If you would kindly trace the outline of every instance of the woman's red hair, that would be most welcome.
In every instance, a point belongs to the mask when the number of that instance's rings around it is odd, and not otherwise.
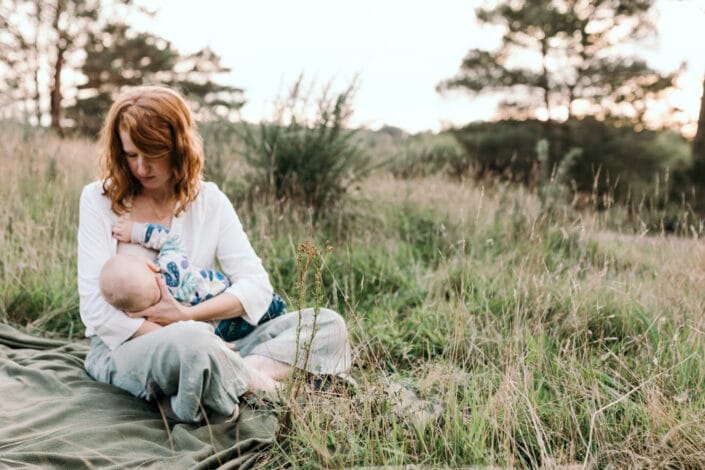
[[[141,184],[130,172],[119,134],[121,130],[127,132],[137,148],[147,156],[155,158],[169,156],[171,165],[173,192],[177,202],[175,216],[183,212],[198,194],[203,164],[203,144],[184,99],[176,92],[168,88],[155,86],[145,86],[132,89],[120,95],[114,102],[107,115],[102,132],[102,143],[104,151],[101,163],[104,193],[111,199],[111,209],[119,216],[127,211],[131,199],[141,191]]]

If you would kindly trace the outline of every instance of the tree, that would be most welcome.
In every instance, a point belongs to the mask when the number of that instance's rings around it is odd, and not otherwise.
[[[502,25],[505,30],[500,47],[494,51],[473,49],[468,52],[457,75],[439,84],[438,90],[462,89],[474,94],[482,92],[510,92],[510,97],[501,103],[503,114],[516,118],[534,117],[543,114],[548,121],[558,116],[557,109],[564,109],[568,119],[578,115],[593,115],[599,118],[644,123],[648,100],[654,99],[672,84],[675,74],[662,74],[652,69],[642,60],[626,56],[622,47],[632,39],[651,37],[655,32],[650,21],[649,12],[654,0],[500,0],[495,6],[476,9],[477,20],[483,24]]]
[[[89,34],[85,50],[85,59],[80,70],[86,80],[78,86],[78,95],[74,105],[67,108],[67,116],[74,121],[74,127],[81,132],[90,135],[96,135],[100,129],[104,116],[117,93],[125,87],[147,84],[161,84],[173,87],[182,91],[201,120],[214,117],[227,118],[231,112],[243,106],[242,89],[213,82],[213,75],[230,70],[220,65],[220,57],[209,49],[204,49],[193,54],[181,55],[170,42],[150,33],[133,31],[127,23],[108,23],[102,30]]]
[[[19,103],[32,108],[36,118],[39,122],[47,110],[43,102],[48,102],[48,113],[52,128],[60,133],[62,129],[62,110],[64,103],[65,73],[67,69],[75,69],[80,57],[80,51],[85,47],[90,33],[99,30],[109,17],[115,17],[119,11],[126,12],[136,9],[132,0],[18,0],[5,0],[0,2],[0,22],[3,32],[0,36],[0,63],[4,64],[3,76],[6,88],[14,93],[11,99],[13,104]],[[46,74],[50,86],[43,90],[41,86],[40,74]]]
[[[19,1],[2,1],[0,5],[0,66],[0,72],[2,79],[0,90],[4,98],[0,103],[0,108],[6,108],[19,104],[19,109],[34,117],[39,124],[41,119],[40,94],[40,56],[42,50],[40,44],[39,24],[43,16],[43,4],[40,0],[35,2]],[[20,25],[32,25],[24,28]]]
[[[138,33],[131,31],[129,26],[123,23],[110,23],[100,30],[89,34],[85,50],[85,59],[80,69],[85,78],[84,82],[78,85],[78,91],[75,103],[66,109],[66,114],[74,123],[74,127],[83,133],[96,136],[101,127],[104,117],[111,104],[114,97],[123,87],[139,85],[151,81],[161,73],[170,73],[178,57],[178,53],[169,42],[148,33]]]
[[[243,97],[243,89],[214,82],[212,76],[229,72],[230,69],[222,65],[220,57],[208,47],[191,54],[179,56],[175,65],[171,80],[165,81],[165,83],[181,90],[185,96],[194,102],[194,112],[198,115],[200,120],[221,119],[228,119],[245,104]]]
[[[693,170],[692,172],[693,180],[700,185],[705,185],[705,77],[703,80],[703,92],[701,98],[698,122],[696,134],[692,142],[692,158]]]

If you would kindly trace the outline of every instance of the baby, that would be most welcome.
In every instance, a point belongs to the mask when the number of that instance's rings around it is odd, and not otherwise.
[[[167,287],[177,301],[194,305],[221,293],[231,285],[228,278],[217,270],[194,267],[188,259],[179,236],[161,225],[136,223],[123,216],[113,227],[114,236],[120,241],[136,243],[159,252],[154,262],[146,258],[124,254],[118,254],[110,258],[103,267],[100,274],[100,290],[106,301],[118,309],[128,312],[139,312],[156,303],[162,298],[154,273],[160,273],[164,279]],[[253,331],[255,327],[239,317],[219,321],[215,332],[226,341],[233,341],[242,338]],[[274,294],[269,309],[257,324],[262,324],[271,319],[286,313],[286,305],[278,295]]]
[[[100,290],[106,301],[116,308],[128,312],[138,312],[158,302],[161,298],[160,290],[155,278],[155,273],[159,273],[159,268],[150,260],[144,257],[121,254],[117,254],[109,259],[102,268],[100,276]]]

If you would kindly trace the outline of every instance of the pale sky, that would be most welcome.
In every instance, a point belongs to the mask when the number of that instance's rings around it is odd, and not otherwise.
[[[455,75],[466,52],[471,48],[487,48],[497,44],[497,32],[479,28],[474,22],[474,7],[478,5],[478,0],[437,0],[433,1],[369,0],[343,1],[329,0],[198,0],[171,0],[165,3],[147,28],[169,40],[182,52],[190,52],[208,46],[221,56],[223,64],[232,68],[232,72],[220,78],[221,82],[244,88],[247,103],[242,110],[242,117],[253,122],[272,115],[273,100],[286,91],[302,72],[307,80],[314,80],[320,84],[333,80],[335,90],[342,90],[356,74],[359,79],[352,124],[376,128],[387,123],[414,132],[430,129],[436,131],[448,124],[460,125],[474,120],[491,118],[494,112],[495,98],[471,98],[457,91],[443,96],[434,91],[438,82]],[[685,89],[673,97],[673,102],[683,108],[690,120],[696,120],[702,88],[705,58],[701,45],[705,39],[705,0],[658,0],[659,24],[658,50],[646,50],[646,57],[654,67],[672,70],[685,60],[690,69],[680,84]]]

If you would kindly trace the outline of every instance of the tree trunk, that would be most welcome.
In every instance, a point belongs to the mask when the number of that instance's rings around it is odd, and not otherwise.
[[[41,105],[40,82],[39,83],[41,53],[40,38],[40,32],[42,29],[42,1],[40,0],[35,1],[36,14],[34,44],[34,66],[33,75],[34,85],[34,98],[35,114],[37,121],[37,126],[41,126],[41,120],[42,114]]]
[[[68,41],[64,36],[63,32],[60,28],[60,20],[65,8],[65,0],[57,0],[56,7],[52,27],[58,34],[56,46],[56,58],[54,66],[52,85],[50,91],[50,105],[51,127],[61,135],[62,134],[61,123],[61,100],[62,96],[61,89],[61,76],[64,63],[64,55],[68,47]]]
[[[33,98],[34,102],[35,114],[37,122],[37,126],[41,126],[42,111],[41,108],[41,98],[39,80],[39,69],[38,64],[34,71],[34,94]]]
[[[546,122],[550,124],[551,118],[550,93],[549,77],[548,74],[548,70],[546,66],[546,62],[549,50],[548,42],[548,38],[544,37],[541,43],[542,49],[542,67],[541,86],[544,92],[544,99],[546,110],[547,115]]]
[[[705,76],[703,82],[703,93],[701,99],[697,130],[696,134],[692,142],[692,160],[695,168],[705,169]],[[701,170],[700,174],[696,174],[696,177],[701,178],[705,175]]]
[[[570,85],[568,88],[568,94],[567,117],[566,121],[570,121],[572,120],[574,116],[573,109],[572,107],[576,98],[575,95],[575,91],[576,85]]]
[[[54,67],[53,82],[50,93],[50,103],[51,127],[61,135],[62,134],[61,123],[61,102],[62,98],[61,89],[61,75],[64,63],[64,49],[60,47],[57,50],[57,55]]]

